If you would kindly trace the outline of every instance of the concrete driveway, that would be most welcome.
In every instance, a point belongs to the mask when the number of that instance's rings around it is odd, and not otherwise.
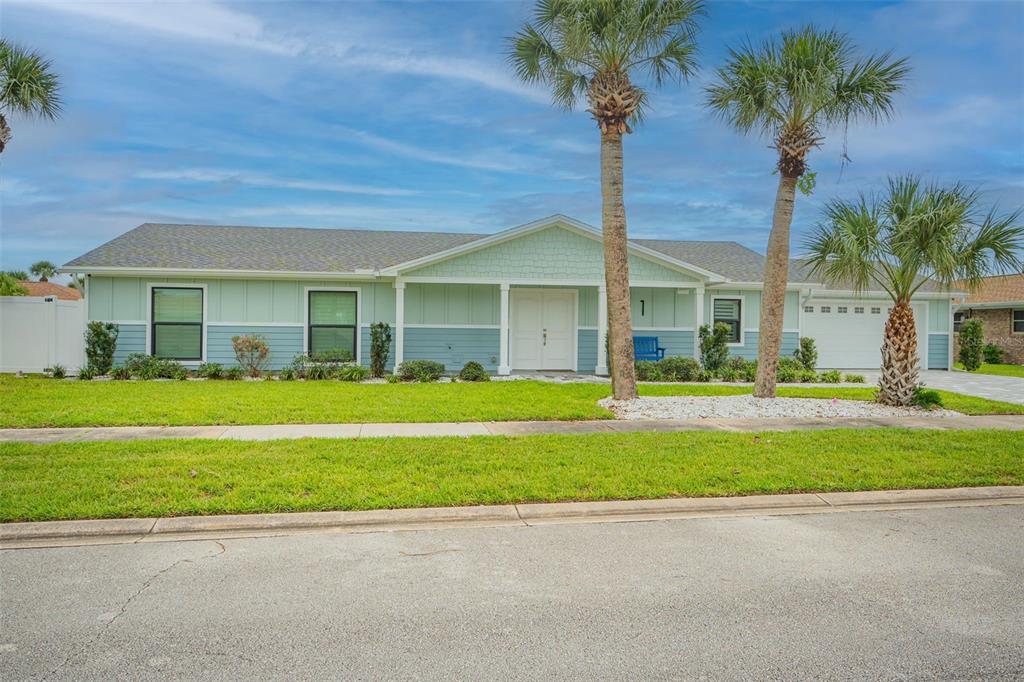
[[[0,680],[290,679],[589,679],[1020,679],[1024,674],[1024,543],[1020,542],[1024,505],[575,525],[457,529],[351,535],[311,534],[286,537],[12,550],[0,553]]]
[[[1020,404],[1024,404],[1024,379],[1020,378],[970,373],[961,371],[927,370],[920,372],[921,381],[929,388],[952,391],[978,397]],[[873,385],[877,384],[880,373],[876,371],[846,370],[850,373],[859,373],[865,376],[867,383]]]

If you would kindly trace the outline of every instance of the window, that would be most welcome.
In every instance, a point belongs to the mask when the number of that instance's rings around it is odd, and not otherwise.
[[[741,335],[741,299],[732,299],[718,298],[713,300],[713,324],[723,323],[730,327],[730,335],[728,338],[728,343],[740,343]]]
[[[357,314],[356,291],[310,291],[308,295],[308,312],[307,349],[310,354],[334,351],[348,351],[354,360],[356,356]]]
[[[881,312],[881,308],[879,307],[872,307],[871,310],[871,314],[880,314]]]
[[[857,314],[863,314],[864,312],[864,308],[862,307],[855,307],[854,309],[854,313]]]
[[[1024,309],[1012,310],[1012,329],[1013,333],[1024,333]]]
[[[961,311],[953,312],[953,332],[960,332],[963,322],[969,318],[965,312]]]
[[[845,306],[841,306],[837,307],[837,313],[843,313],[843,314],[847,313],[847,307]]]
[[[805,306],[804,308],[804,312],[807,313],[813,313],[814,311],[814,307],[812,306]]]
[[[203,295],[203,288],[153,287],[151,291],[151,354],[158,357],[184,361],[197,361],[202,359]]]
[[[830,313],[831,311],[831,307],[829,306],[821,306],[820,311],[820,312],[825,313]]]

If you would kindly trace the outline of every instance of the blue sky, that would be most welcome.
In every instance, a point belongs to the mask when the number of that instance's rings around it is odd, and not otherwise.
[[[599,226],[598,132],[586,113],[556,110],[543,90],[518,84],[504,62],[505,39],[530,15],[531,3],[283,3],[61,3],[3,0],[3,35],[48,54],[64,81],[65,114],[55,124],[13,119],[14,138],[0,159],[0,267],[23,268],[40,257],[63,262],[145,221],[492,232],[560,211]],[[842,167],[843,131],[833,131],[810,161],[819,178],[815,195],[798,199],[794,220],[795,246],[813,225],[823,200],[879,189],[889,173],[913,172],[942,181],[964,180],[983,189],[985,201],[1008,209],[1024,205],[1024,64],[1024,3],[1016,2],[710,2],[700,35],[701,73],[688,84],[670,85],[653,95],[651,116],[626,142],[626,197],[630,234],[643,238],[730,239],[763,251],[776,184],[773,153],[762,139],[738,136],[702,108],[702,86],[724,59],[726,47],[809,23],[847,31],[864,52],[891,50],[910,59],[914,73],[893,122],[850,129],[845,141],[851,162]]]

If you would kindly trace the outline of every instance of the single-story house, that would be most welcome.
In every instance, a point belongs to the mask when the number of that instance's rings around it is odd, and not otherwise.
[[[118,324],[117,361],[132,353],[152,353],[194,364],[204,361],[233,364],[232,335],[261,333],[270,343],[273,368],[284,367],[298,353],[347,348],[362,365],[369,362],[370,324],[383,320],[394,327],[390,366],[411,359],[437,360],[453,370],[472,360],[501,375],[517,370],[560,370],[607,374],[605,339],[607,325],[602,236],[598,229],[565,216],[557,215],[492,234],[145,224],[67,263],[61,271],[87,275],[88,318]],[[735,242],[634,239],[628,244],[634,333],[657,337],[669,355],[697,356],[696,331],[704,323],[723,322],[731,327],[730,353],[750,359],[756,358],[764,256]],[[890,302],[882,291],[860,296],[810,280],[800,262],[794,261],[785,304],[783,354],[792,353],[802,335],[816,338],[822,367],[861,368],[879,367],[882,332]],[[914,300],[923,368],[950,367],[951,294],[926,284]]]
[[[74,288],[50,282],[46,280],[36,281],[23,280],[18,282],[26,291],[26,295],[32,297],[52,297],[58,300],[75,301],[81,299],[81,292]]]
[[[1013,364],[1024,364],[1024,274],[1013,274],[985,278],[980,288],[975,292],[968,295],[954,298],[954,331],[958,332],[965,320],[972,318],[979,319],[983,322],[985,343],[991,343],[1002,349],[1005,353],[1002,361]]]

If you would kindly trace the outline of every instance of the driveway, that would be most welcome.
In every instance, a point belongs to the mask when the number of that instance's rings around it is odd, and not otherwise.
[[[1024,543],[1020,542],[1024,505],[575,525],[457,529],[351,535],[334,534],[5,551],[0,556],[0,679],[527,679],[1020,679],[1024,674]]]
[[[920,372],[920,379],[928,388],[946,390],[984,398],[1020,404],[1024,404],[1024,379],[1020,378],[970,373],[959,371],[927,370]],[[877,384],[880,373],[876,371],[848,370],[849,372],[863,374],[869,384]]]

